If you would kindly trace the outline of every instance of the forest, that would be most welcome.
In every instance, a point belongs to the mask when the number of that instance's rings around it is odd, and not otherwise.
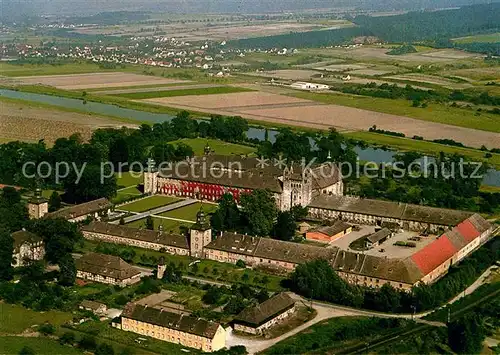
[[[500,27],[500,3],[490,3],[463,7],[458,9],[430,12],[411,12],[406,14],[394,16],[380,17],[358,16],[353,21],[360,27],[387,42],[406,43],[427,40],[435,40],[445,38],[453,38],[465,36],[477,33],[493,32],[497,32]]]
[[[372,31],[358,27],[351,27],[338,29],[303,32],[296,32],[285,34],[270,36],[241,39],[228,42],[228,46],[242,48],[259,48],[264,49],[277,48],[308,48],[330,46],[340,45],[349,43],[352,38],[362,36],[369,36]]]

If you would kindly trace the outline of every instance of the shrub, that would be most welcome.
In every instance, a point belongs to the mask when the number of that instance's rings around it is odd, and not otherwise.
[[[246,265],[244,261],[240,259],[236,262],[236,266],[242,268],[246,267]]]
[[[60,343],[63,344],[73,344],[75,340],[75,334],[72,332],[65,332],[59,339]]]
[[[38,330],[43,334],[45,335],[54,334],[55,330],[55,326],[49,323],[45,323],[40,326],[39,326]]]

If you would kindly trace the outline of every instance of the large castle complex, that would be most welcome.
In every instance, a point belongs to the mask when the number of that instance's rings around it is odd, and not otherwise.
[[[163,194],[181,197],[187,197],[210,201],[217,201],[226,193],[233,195],[234,199],[238,202],[242,194],[249,193],[256,189],[266,189],[274,193],[279,210],[288,210],[294,205],[308,206],[315,195],[343,195],[343,184],[341,174],[337,166],[332,163],[327,163],[310,167],[297,164],[286,166],[278,164],[274,165],[272,161],[264,161],[256,158],[214,155],[206,155],[176,163],[166,168],[155,169],[151,161],[148,171],[144,175],[144,192],[152,194]]]

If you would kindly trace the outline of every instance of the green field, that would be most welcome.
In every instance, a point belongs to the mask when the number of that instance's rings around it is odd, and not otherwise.
[[[134,212],[142,212],[147,211],[152,209],[170,204],[181,200],[178,198],[160,195],[155,195],[141,200],[120,206],[119,209]]]
[[[421,120],[446,124],[451,125],[500,133],[500,121],[496,115],[492,114],[483,113],[479,116],[475,116],[473,111],[445,106],[434,103],[430,103],[427,108],[419,108],[411,107],[411,103],[407,100],[401,99],[389,99],[329,93],[295,93],[289,95],[294,97],[316,101],[324,103],[344,106],[397,115],[409,117]]]
[[[31,337],[18,337],[0,336],[0,354],[18,354],[23,347],[28,347],[32,349],[35,354],[58,355],[62,355],[83,354],[83,352],[76,348],[69,346],[65,346],[60,344],[55,340],[48,338],[41,337],[37,338]]]
[[[350,132],[343,134],[347,137],[383,146],[390,146],[402,151],[414,151],[426,154],[431,156],[435,156],[440,152],[451,154],[460,154],[473,160],[485,162],[500,170],[500,154],[496,154],[492,153],[492,158],[485,158],[485,152],[478,150],[451,146],[430,142],[398,137],[382,134],[370,132]]]
[[[196,216],[202,206],[203,206],[203,211],[207,214],[213,213],[217,209],[217,205],[198,202],[193,204],[173,210],[160,214],[160,216],[196,221]]]
[[[230,143],[215,139],[201,138],[186,138],[170,142],[168,143],[171,144],[183,143],[189,145],[193,150],[195,155],[200,156],[204,154],[204,147],[208,144],[213,151],[217,154],[226,155],[249,155],[255,152],[256,149],[248,146]]]
[[[46,322],[49,322],[54,325],[60,325],[72,319],[73,315],[70,313],[56,311],[36,312],[17,305],[12,305],[4,303],[0,303],[0,333],[16,334],[21,333],[28,328],[34,325],[40,325]]]
[[[115,174],[117,177],[117,185],[120,187],[124,187],[135,186],[144,182],[143,181],[142,173],[134,173],[134,177],[130,172],[124,172],[120,174]],[[136,175],[140,174],[140,176]]]
[[[154,225],[155,229],[158,229],[162,225],[164,232],[168,233],[181,234],[181,227],[190,228],[192,225],[192,223],[189,223],[172,220],[157,217],[153,217]],[[127,227],[140,228],[145,228],[146,218],[126,224]]]
[[[116,96],[128,99],[135,99],[133,100],[167,97],[197,95],[224,94],[230,93],[247,92],[252,90],[237,87],[225,86],[220,87],[212,87],[206,88],[186,89],[172,90],[158,91],[138,92],[134,93],[114,94],[108,94],[111,96]]]
[[[481,34],[473,36],[470,36],[453,39],[453,42],[460,43],[478,43],[476,42],[485,43],[491,43],[500,42],[500,32],[496,32],[498,33],[486,34]]]

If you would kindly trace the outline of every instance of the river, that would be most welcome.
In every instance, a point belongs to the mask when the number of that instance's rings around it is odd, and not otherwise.
[[[58,106],[95,114],[115,116],[138,121],[154,123],[160,123],[171,119],[175,116],[169,114],[155,113],[124,108],[114,105],[100,103],[89,101],[85,103],[81,100],[42,94],[29,93],[5,89],[0,89],[0,95],[8,98],[19,99]],[[362,148],[358,146],[354,148],[361,161],[371,161],[379,164],[392,162],[397,151],[387,150],[372,147]],[[500,171],[491,168],[484,177],[483,182],[487,185],[500,187]],[[247,137],[255,139],[264,140],[265,136],[265,128],[250,127],[247,133]],[[277,132],[276,130],[268,129],[268,139],[274,143]]]

